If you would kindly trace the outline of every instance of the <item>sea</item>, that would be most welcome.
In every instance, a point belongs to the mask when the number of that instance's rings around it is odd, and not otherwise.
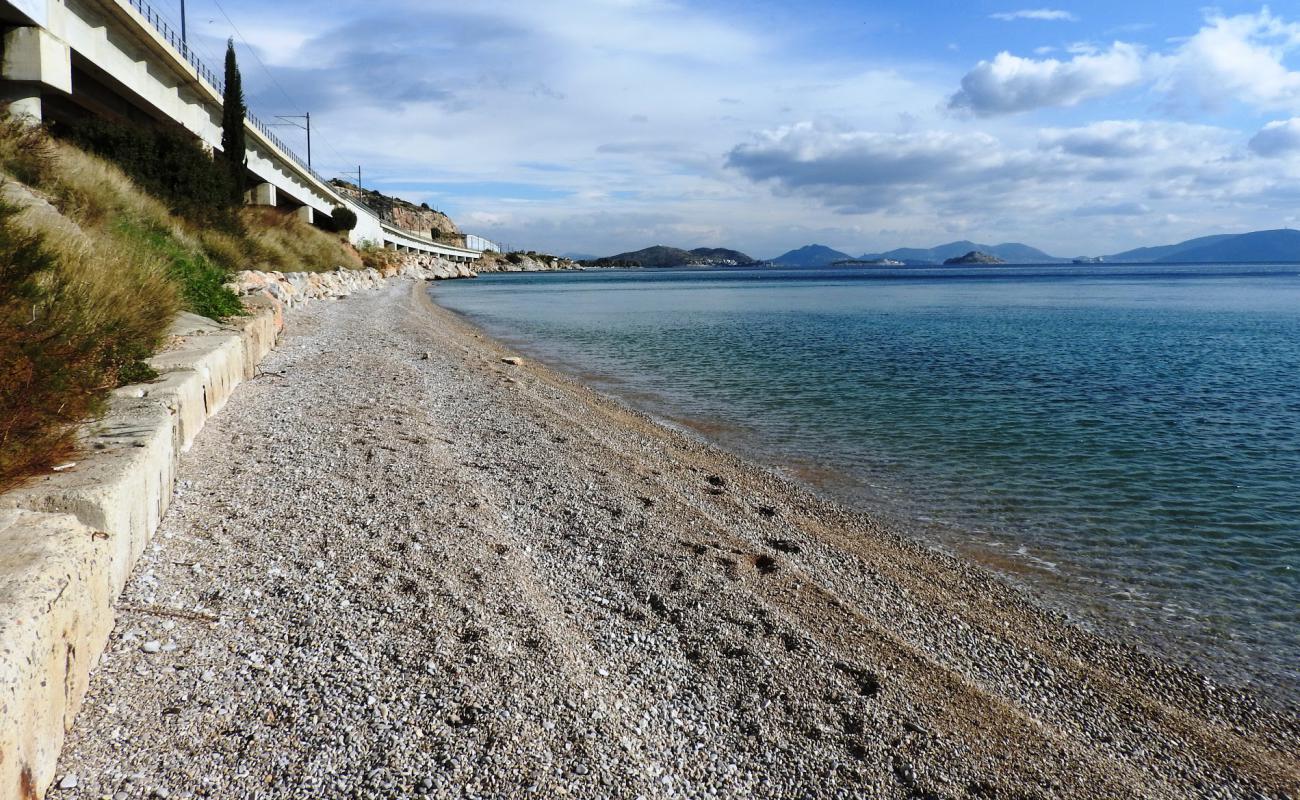
[[[1290,706],[1300,700],[1300,265],[1065,265],[875,268],[605,270],[495,275],[435,284],[434,299],[512,346],[662,419],[751,457],[931,544],[988,565],[1086,628],[1125,635],[1141,647]]]

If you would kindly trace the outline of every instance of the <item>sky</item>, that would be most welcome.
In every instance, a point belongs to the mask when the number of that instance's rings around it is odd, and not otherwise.
[[[1060,256],[1097,255],[1203,235],[1297,226],[1300,212],[1300,6],[1226,2],[1213,6],[1151,0],[1027,3],[974,0],[803,0],[472,0],[367,0],[363,2],[187,0],[190,36],[217,66],[227,37],[236,37],[249,107],[262,119],[311,112],[314,165],[328,177],[361,168],[364,185],[445,211],[465,230],[522,249],[601,256],[656,244],[736,248],[763,259],[812,242],[856,254],[967,239],[990,244],[1018,240]],[[180,0],[152,0],[162,12],[178,20]],[[305,151],[302,131],[285,126],[281,137]]]

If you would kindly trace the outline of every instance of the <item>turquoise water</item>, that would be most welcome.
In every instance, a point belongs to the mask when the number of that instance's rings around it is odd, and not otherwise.
[[[611,271],[494,276],[437,285],[436,300],[533,355],[570,370],[654,413],[692,425],[726,445],[765,460],[941,545],[992,563],[1087,625],[1132,629],[1147,646],[1237,683],[1252,683],[1295,700],[1300,666],[1300,266],[981,267],[972,269]]]

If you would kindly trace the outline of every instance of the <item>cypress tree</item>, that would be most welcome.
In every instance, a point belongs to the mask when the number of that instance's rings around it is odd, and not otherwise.
[[[222,129],[222,154],[231,175],[232,200],[237,203],[242,202],[247,185],[246,170],[246,146],[245,127],[246,109],[242,87],[242,81],[237,62],[233,39],[229,39],[225,60]]]

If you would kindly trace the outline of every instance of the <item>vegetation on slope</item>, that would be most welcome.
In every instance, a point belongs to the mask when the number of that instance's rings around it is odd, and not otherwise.
[[[0,487],[20,475],[49,466],[68,452],[70,427],[98,409],[105,391],[123,383],[149,377],[153,373],[143,362],[160,343],[169,321],[181,305],[182,292],[172,264],[151,243],[119,233],[117,220],[132,220],[136,226],[159,228],[166,219],[165,209],[136,190],[120,172],[84,154],[63,151],[42,132],[29,130],[15,123],[0,123],[0,166],[26,183],[43,189],[64,215],[35,203],[23,210],[12,200],[0,205]],[[22,195],[19,187],[4,187],[7,198]]]
[[[100,123],[52,132],[7,119],[6,109],[0,107],[0,278],[0,489],[67,456],[74,426],[98,410],[108,389],[153,376],[145,361],[163,341],[170,320],[181,308],[218,319],[243,313],[239,299],[224,286],[232,270],[254,268],[289,271],[361,267],[361,256],[341,238],[274,209],[244,208],[232,202],[225,168],[184,134]]]

